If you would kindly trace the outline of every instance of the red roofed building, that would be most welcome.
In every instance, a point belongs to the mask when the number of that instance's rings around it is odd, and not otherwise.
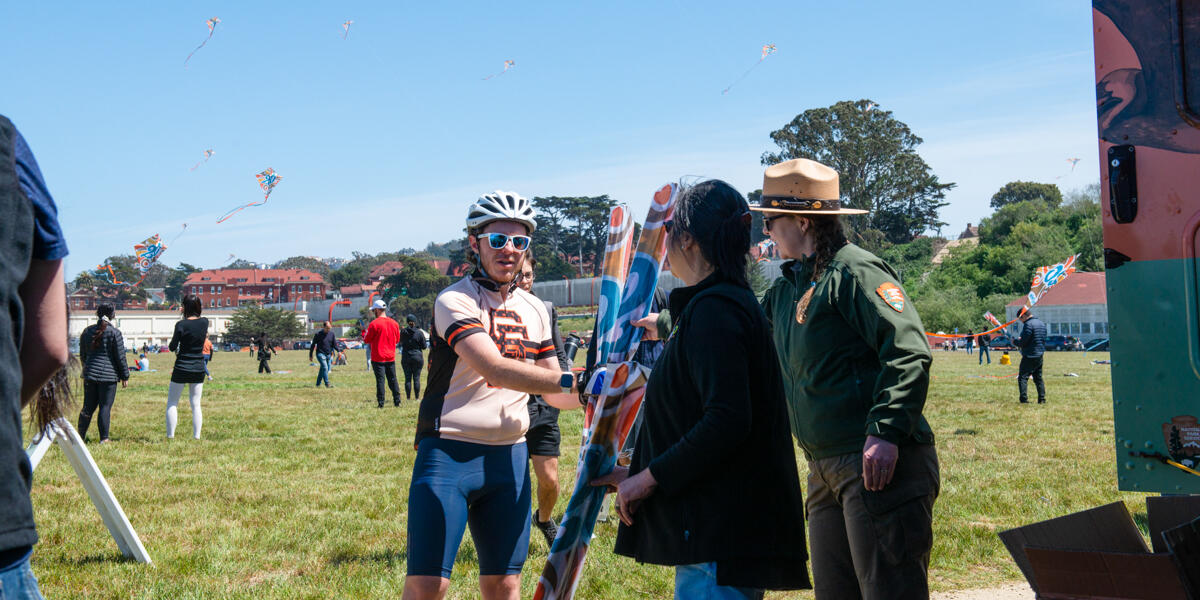
[[[203,306],[207,308],[239,306],[262,303],[311,301],[324,300],[328,286],[320,275],[304,269],[217,269],[202,271],[189,275],[183,286],[183,294],[195,294],[201,298]]]
[[[1106,280],[1104,272],[1076,272],[1049,289],[1033,308],[1034,315],[1046,323],[1048,335],[1062,335],[1075,337],[1084,342],[1108,337],[1108,317],[1106,299]],[[1021,297],[1006,305],[1007,320],[1015,319],[1026,299]]]
[[[404,264],[398,261],[387,261],[371,269],[368,278],[369,281],[378,283],[387,277],[398,273],[403,270]]]

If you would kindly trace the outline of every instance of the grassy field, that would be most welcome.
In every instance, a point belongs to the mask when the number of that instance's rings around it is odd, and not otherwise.
[[[403,585],[406,555],[407,490],[412,467],[416,401],[378,410],[361,350],[350,352],[352,365],[333,370],[334,389],[314,389],[315,372],[304,351],[283,351],[271,366],[292,372],[261,376],[246,353],[218,353],[212,365],[216,379],[204,386],[204,439],[192,440],[186,399],[181,402],[177,438],[164,440],[164,409],[171,357],[165,354],[151,358],[157,373],[135,374],[128,389],[117,391],[110,444],[89,447],[153,559],[153,566],[124,561],[61,452],[53,448],[35,473],[33,496],[40,538],[32,563],[47,598],[345,598],[398,596]],[[1015,373],[1016,365],[979,367],[963,352],[936,352],[927,414],[936,433],[942,468],[942,491],[935,507],[935,540],[931,569],[932,586],[939,590],[988,586],[1021,578],[995,532],[1123,498],[1144,525],[1142,496],[1116,492],[1109,367],[1090,364],[1108,354],[1055,353],[1047,355],[1045,371],[1050,404],[1017,404],[1015,380],[972,377]],[[612,555],[616,521],[599,524],[579,598],[669,598],[673,571]],[[560,475],[564,492],[555,515],[561,514],[573,481],[581,417],[578,411],[562,415],[564,450]],[[477,598],[475,554],[468,535],[458,557],[449,598]],[[524,597],[530,597],[548,548],[534,535],[523,581]],[[808,593],[774,593],[769,598],[811,598]],[[744,512],[731,518],[754,515],[750,500]]]

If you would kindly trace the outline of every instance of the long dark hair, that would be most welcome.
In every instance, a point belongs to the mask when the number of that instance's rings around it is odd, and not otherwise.
[[[115,313],[113,304],[103,303],[98,306],[96,310],[96,314],[98,318],[97,328],[94,333],[91,342],[92,349],[96,349],[100,348],[103,339],[103,335]]]
[[[807,289],[797,306],[797,322],[802,323],[806,320],[809,305],[812,299],[817,282],[828,266],[834,256],[847,242],[843,225],[838,215],[828,215],[826,216],[813,217],[797,216],[810,223],[810,233],[815,239],[815,257],[812,275]]]
[[[201,316],[202,312],[202,301],[198,296],[189,294],[183,298],[182,302],[184,318]]]
[[[707,180],[683,190],[676,203],[673,219],[673,227],[691,234],[699,246],[702,256],[725,278],[738,285],[749,288],[747,267],[751,242],[750,229],[751,216],[747,202],[741,194],[730,185],[720,180]]]

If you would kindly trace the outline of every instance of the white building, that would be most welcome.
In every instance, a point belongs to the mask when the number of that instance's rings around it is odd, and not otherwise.
[[[126,347],[130,349],[139,349],[145,342],[154,345],[167,345],[173,335],[175,323],[182,318],[180,311],[129,310],[131,311],[117,311],[113,323],[122,333]],[[204,311],[203,316],[209,320],[209,337],[216,343],[222,343],[234,311],[215,311]],[[86,327],[96,323],[97,319],[93,314],[72,314],[69,321],[69,336],[77,339]],[[305,313],[297,311],[296,316],[303,326],[307,326],[307,318]]]
[[[1033,308],[1034,315],[1047,324],[1047,335],[1061,335],[1074,337],[1085,343],[1108,337],[1108,317],[1106,301],[1105,272],[1076,272],[1048,290]],[[1007,320],[1013,320],[1025,302],[1023,297],[1006,305]]]

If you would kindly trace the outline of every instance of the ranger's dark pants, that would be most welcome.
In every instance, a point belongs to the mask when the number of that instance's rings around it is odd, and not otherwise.
[[[269,359],[260,359],[259,364],[258,373],[266,373],[270,374],[271,370],[269,364]]]
[[[1029,358],[1031,357],[1022,357],[1019,367],[1019,372],[1017,380],[1018,384],[1020,402],[1028,402],[1027,389],[1027,380],[1031,374],[1038,393],[1038,402],[1044,402],[1046,398],[1046,392],[1042,373],[1043,357]]]
[[[927,572],[932,544],[932,507],[940,489],[939,467],[936,451],[932,445],[900,446],[894,477],[884,490],[877,492],[866,491],[862,483],[862,452],[810,460],[806,509],[810,539],[814,589],[817,600],[876,599],[900,600],[929,598]]]
[[[110,425],[110,413],[115,397],[118,382],[104,382],[85,380],[84,385],[84,402],[79,416],[77,429],[81,439],[85,438],[95,411],[99,408],[98,427],[101,440],[109,439]]]
[[[385,378],[392,394],[394,404],[398,406],[401,402],[400,398],[400,394],[394,361],[388,362],[378,362],[372,361],[371,364],[376,383],[376,397],[379,408],[384,406],[384,395],[385,391],[384,382]]]
[[[419,400],[420,398],[420,376],[423,365],[422,361],[413,361],[402,359],[401,364],[405,380],[405,392],[406,398],[411,398],[414,393]]]

